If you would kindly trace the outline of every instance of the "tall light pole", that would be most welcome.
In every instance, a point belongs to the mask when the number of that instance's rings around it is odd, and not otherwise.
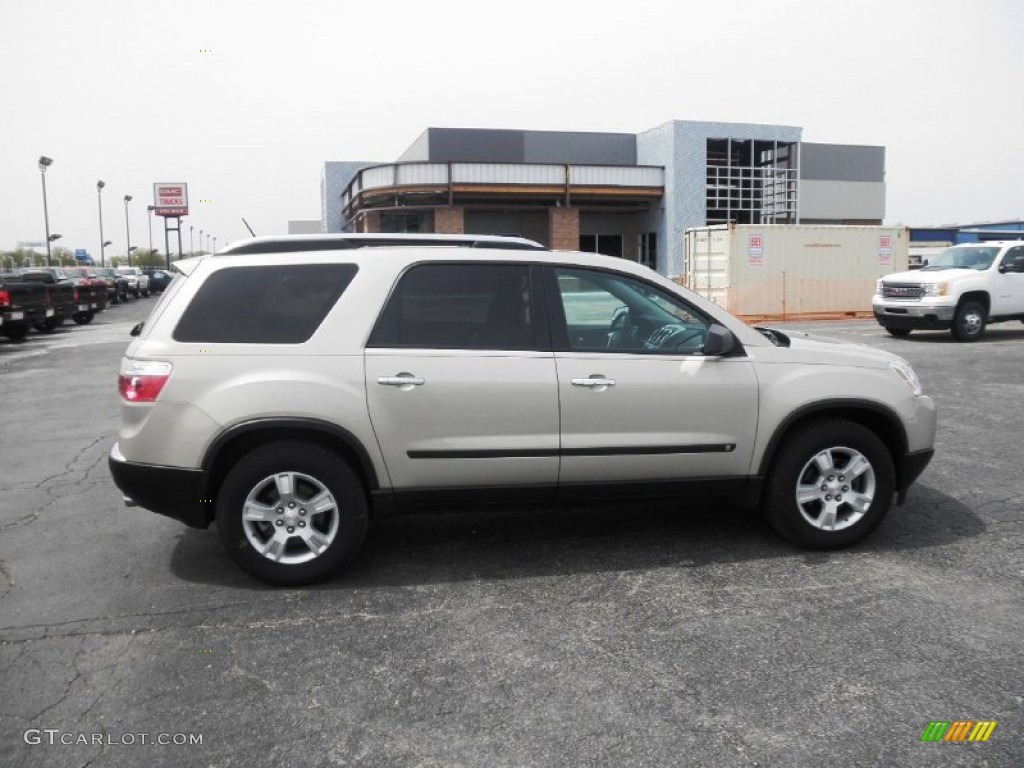
[[[203,229],[200,228],[199,233],[199,237],[200,249],[202,252],[203,246]]]
[[[130,232],[128,204],[132,199],[132,195],[125,195],[123,199],[124,200],[126,231],[126,250],[128,262],[127,266],[131,266],[131,255]]]
[[[216,253],[217,249],[217,238],[215,235],[213,238],[213,252]]]
[[[190,246],[189,250],[190,256],[194,253],[194,247],[193,236],[194,228],[191,224],[189,227],[190,231]]]
[[[101,180],[98,180],[96,185],[97,189],[97,193],[99,217],[99,228],[101,247],[101,266],[105,268],[105,246],[108,242],[104,240],[103,229],[102,202],[102,191],[105,186],[105,182]]]
[[[212,252],[210,248],[210,244],[211,236],[208,232],[206,236],[207,240],[207,253],[208,253]]]
[[[53,161],[50,157],[40,156],[38,162],[39,169],[41,174],[44,209],[44,219],[46,235],[46,245],[47,253],[46,264],[49,268],[51,264],[51,244],[48,217],[48,211],[45,178],[46,171]]]
[[[151,256],[153,251],[152,230],[152,214],[155,209],[155,205],[147,205],[147,209],[149,221],[148,220],[149,228],[149,247]]]

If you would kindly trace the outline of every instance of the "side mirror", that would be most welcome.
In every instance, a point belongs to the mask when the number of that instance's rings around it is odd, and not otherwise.
[[[134,337],[139,336],[142,330],[145,321],[137,323],[130,331],[130,336]]]
[[[728,354],[736,348],[737,342],[733,333],[723,326],[713,323],[708,328],[702,353],[706,356],[723,356]]]

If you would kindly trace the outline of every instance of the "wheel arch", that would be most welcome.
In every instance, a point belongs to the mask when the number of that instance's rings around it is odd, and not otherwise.
[[[234,425],[218,437],[207,450],[201,466],[207,477],[207,495],[214,499],[229,470],[241,456],[263,445],[286,440],[300,440],[317,444],[338,454],[346,460],[359,477],[368,493],[379,489],[378,475],[368,452],[359,439],[346,429],[334,424],[314,419],[292,418],[268,418],[249,421]]]
[[[787,437],[808,424],[818,421],[836,418],[844,419],[858,424],[870,430],[878,436],[889,450],[897,476],[897,487],[901,487],[900,458],[908,452],[908,441],[906,432],[898,415],[888,407],[874,401],[845,400],[826,400],[803,406],[792,413],[777,426],[767,444],[760,463],[759,472],[760,476],[767,476],[775,462],[780,450],[785,444]]]
[[[978,301],[985,309],[986,313],[991,313],[991,298],[988,292],[983,290],[975,290],[964,293],[959,299],[957,303],[957,310],[969,301]]]

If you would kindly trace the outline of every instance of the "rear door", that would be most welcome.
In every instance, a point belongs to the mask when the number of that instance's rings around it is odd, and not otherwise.
[[[398,491],[475,489],[514,486],[521,490],[535,489],[535,497],[552,496],[558,474],[558,400],[555,369],[545,311],[538,311],[537,287],[541,278],[540,267],[513,263],[428,262],[412,266],[400,276],[365,350],[366,387],[370,417],[394,488]]]

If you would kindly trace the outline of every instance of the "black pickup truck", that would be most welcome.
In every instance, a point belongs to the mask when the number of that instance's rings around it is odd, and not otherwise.
[[[32,326],[43,323],[55,316],[56,312],[50,305],[47,286],[39,282],[26,281],[15,275],[0,273],[0,333],[13,341],[22,341]]]
[[[52,330],[68,319],[72,319],[79,324],[86,324],[92,321],[96,313],[106,308],[107,298],[105,285],[90,279],[83,270],[54,267],[37,267],[22,270],[18,273],[21,279],[42,282],[48,286],[52,304],[61,314],[60,319],[55,318],[50,328],[36,328],[43,331]]]

